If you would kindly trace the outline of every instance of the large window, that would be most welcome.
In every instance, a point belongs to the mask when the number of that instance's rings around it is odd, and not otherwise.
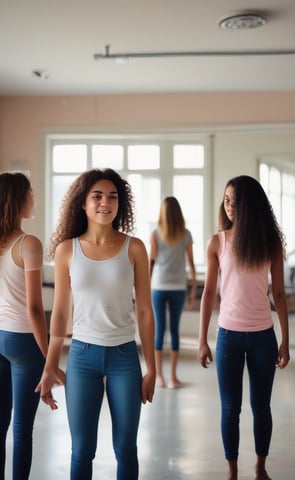
[[[55,227],[59,213],[59,206],[67,189],[76,176],[89,168],[113,168],[131,183],[135,199],[136,215],[136,233],[144,242],[148,250],[151,231],[156,227],[161,201],[166,196],[172,195],[176,196],[180,203],[185,217],[187,228],[191,230],[193,236],[195,261],[197,265],[204,266],[204,246],[210,227],[206,222],[208,217],[204,213],[205,207],[209,209],[208,203],[210,187],[209,182],[210,174],[210,155],[208,138],[183,135],[175,138],[152,136],[121,136],[117,138],[113,136],[96,137],[76,136],[63,138],[59,136],[49,135],[47,141],[47,190],[46,233],[47,241]]]
[[[295,222],[290,221],[290,212],[295,212],[295,172],[288,168],[287,164],[283,162],[274,162],[274,160],[270,158],[265,158],[259,165],[259,171],[260,181],[270,201],[279,224],[286,238],[287,248],[286,246],[287,255],[295,254]]]

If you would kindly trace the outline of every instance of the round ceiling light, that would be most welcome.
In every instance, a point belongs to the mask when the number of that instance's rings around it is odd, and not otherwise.
[[[262,26],[266,24],[267,20],[266,18],[260,15],[254,14],[243,14],[241,15],[237,15],[229,17],[223,19],[219,22],[219,26],[224,29],[249,29],[256,28]]]

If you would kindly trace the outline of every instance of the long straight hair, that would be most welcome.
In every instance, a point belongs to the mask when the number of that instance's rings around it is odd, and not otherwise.
[[[174,245],[180,241],[183,237],[185,233],[185,222],[183,214],[179,203],[177,199],[173,196],[169,196],[164,199],[161,205],[158,221],[158,228],[162,239],[166,244],[170,245]]]
[[[282,250],[285,255],[285,239],[276,219],[272,206],[264,190],[258,181],[251,177],[246,175],[242,175],[233,178],[228,181],[226,185],[225,190],[230,186],[234,189],[235,201],[234,222],[229,221],[224,208],[224,202],[221,203],[219,211],[219,225],[222,230],[232,230],[232,250],[239,265],[246,268],[255,269],[259,268],[266,262],[271,262],[274,257]]]

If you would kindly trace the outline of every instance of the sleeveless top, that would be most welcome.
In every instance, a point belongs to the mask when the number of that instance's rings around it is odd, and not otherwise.
[[[135,336],[135,321],[133,299],[134,271],[128,255],[129,246],[131,237],[127,236],[120,252],[112,258],[104,260],[94,260],[87,257],[83,252],[78,238],[72,239],[73,253],[70,268],[70,277],[73,305],[73,338],[88,343],[104,346],[116,346],[134,340]]]
[[[269,290],[269,286],[268,282],[269,276],[270,264],[266,263],[260,270],[250,271],[236,268],[231,251],[231,243],[226,240],[225,231],[218,232],[221,248],[219,260],[220,270],[220,294],[221,300],[218,321],[219,326],[229,330],[248,332],[265,330],[272,327],[273,323],[271,315],[270,301],[268,296]]]
[[[26,303],[25,276],[25,270],[21,267],[15,264],[12,254],[13,248],[19,240],[20,255],[23,256],[22,251],[22,245],[26,235],[23,234],[16,239],[7,251],[0,255],[0,330],[21,333],[32,333],[32,329],[28,319]],[[32,259],[32,268],[26,269],[28,270],[42,269],[34,266],[34,259]]]
[[[166,244],[161,238],[158,228],[155,232],[158,248],[157,255],[152,273],[151,284],[152,289],[157,290],[186,290],[187,285],[186,270],[186,248],[189,243],[192,243],[192,236],[189,230],[186,229],[183,238],[175,245],[171,246]]]

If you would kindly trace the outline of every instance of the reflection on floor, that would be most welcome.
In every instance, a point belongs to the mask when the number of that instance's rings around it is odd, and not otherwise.
[[[212,364],[206,371],[198,364],[194,354],[183,352],[179,367],[179,376],[184,382],[183,388],[175,390],[157,389],[153,403],[143,406],[138,442],[140,465],[140,480],[226,480],[226,469],[220,437],[219,422],[220,411],[215,368]],[[34,435],[34,458],[30,480],[69,480],[70,438],[67,423],[63,387],[58,387],[55,391],[55,395],[59,402],[59,409],[52,413],[44,404],[40,405],[37,416]],[[274,425],[273,437],[268,465],[269,472],[273,480],[295,480],[295,417],[294,413],[295,373],[295,351],[292,349],[292,359],[287,369],[277,372],[272,401]],[[111,444],[110,422],[107,404],[104,402],[99,431],[97,455],[94,464],[93,478],[99,480],[112,480],[116,479],[115,462]],[[245,375],[244,403],[241,420],[240,469],[239,480],[249,480],[254,478],[253,467],[255,459],[253,451],[252,420],[249,405],[247,379]],[[7,465],[7,479],[11,478],[11,433],[8,440]],[[164,369],[168,372],[167,358]]]

